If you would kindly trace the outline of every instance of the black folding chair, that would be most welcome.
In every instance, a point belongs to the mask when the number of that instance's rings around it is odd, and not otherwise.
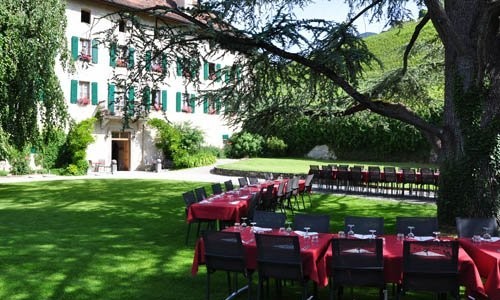
[[[218,270],[227,271],[228,289],[229,297],[233,297],[248,289],[248,299],[251,300],[251,292],[252,272],[246,268],[246,257],[239,232],[205,231],[203,236],[205,251],[205,260],[207,271],[207,280],[206,299],[210,300],[210,279],[212,274]],[[247,280],[247,286],[238,289],[238,273],[241,273]],[[233,273],[233,282],[231,282],[231,273]]]
[[[299,230],[303,230],[304,227],[310,227],[310,231],[313,232],[327,233],[330,232],[330,215],[301,214],[295,214],[293,222],[293,228]]]
[[[404,233],[406,236],[409,232],[408,226],[413,226],[412,233],[416,236],[432,236],[434,232],[438,231],[438,221],[436,217],[406,217],[396,216],[396,233]]]
[[[350,224],[353,225],[353,231],[358,234],[363,234],[365,235],[370,233],[369,229],[370,230],[376,230],[376,235],[384,235],[384,217],[366,217],[348,216],[344,217],[345,232],[347,233],[349,229],[348,225]]]
[[[194,190],[196,195],[197,200],[198,202],[203,200],[207,198],[207,196],[206,191],[204,187],[199,187]]]
[[[439,297],[450,293],[458,300],[460,296],[459,293],[458,268],[458,252],[459,246],[458,241],[404,241],[403,248],[403,277],[401,287],[397,295],[397,299],[407,291],[428,291],[438,293]]]
[[[223,192],[222,187],[220,183],[215,183],[211,185],[213,193],[214,194],[222,194]]]
[[[332,262],[330,266],[331,271],[330,282],[330,299],[334,299],[336,289],[341,294],[342,286],[351,286],[376,287],[380,289],[380,299],[384,300],[384,291],[386,288],[384,277],[383,240],[379,238],[375,239],[342,239],[334,238],[331,243],[332,247]]]
[[[233,180],[227,180],[229,181],[225,181],[224,184],[226,191],[230,191],[234,189],[234,187],[232,181]]]
[[[255,210],[253,216],[253,222],[255,222],[257,226],[261,227],[272,228],[277,228],[284,227],[286,220],[286,215],[283,213],[270,212],[268,211]]]
[[[497,222],[495,218],[468,218],[456,217],[456,225],[458,237],[471,237],[475,235],[483,235],[486,229],[491,236],[498,236],[498,227]]]
[[[238,181],[240,188],[243,187],[247,186],[248,184],[247,178],[245,177],[241,177],[237,179],[239,180]]]
[[[256,234],[258,273],[259,274],[258,295],[257,299],[261,299],[262,295],[263,283],[272,277],[277,281],[278,293],[281,297],[281,286],[282,280],[290,280],[298,282],[302,287],[302,300],[307,299],[308,291],[307,284],[309,279],[303,274],[302,260],[300,254],[300,246],[298,236],[282,236],[274,235]]]
[[[199,236],[200,232],[201,223],[205,223],[207,224],[207,228],[209,228],[213,226],[213,221],[211,220],[199,219],[195,219],[189,222],[188,223],[188,227],[187,229],[185,243],[188,244],[188,241],[191,229],[191,224],[193,223],[197,223],[197,237]],[[189,206],[197,202],[193,191],[189,191],[182,194],[185,205],[185,210],[186,218],[189,208]]]

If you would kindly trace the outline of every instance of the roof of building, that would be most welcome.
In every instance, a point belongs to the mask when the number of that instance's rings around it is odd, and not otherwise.
[[[162,0],[102,0],[100,1],[104,2],[121,6],[138,9],[143,9],[156,6],[167,6],[171,7],[173,6],[168,3],[175,3],[174,1]]]

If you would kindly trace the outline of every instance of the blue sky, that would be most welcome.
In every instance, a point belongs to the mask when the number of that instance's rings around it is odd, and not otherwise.
[[[344,0],[316,0],[315,2],[309,5],[302,10],[297,8],[295,11],[296,15],[300,18],[318,18],[328,20],[341,21],[345,21],[349,10],[348,5],[344,3]],[[367,32],[373,32],[378,33],[384,30],[384,22],[378,23],[370,23],[368,17],[364,17],[359,19],[355,24],[360,33]],[[413,3],[407,7],[412,10],[414,19],[418,16],[418,10],[415,4]]]

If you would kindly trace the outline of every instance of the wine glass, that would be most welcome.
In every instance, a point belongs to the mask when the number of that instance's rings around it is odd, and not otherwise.
[[[255,233],[256,232],[255,229],[256,231],[255,226],[257,223],[255,222],[250,222],[251,227],[251,231]]]
[[[439,231],[435,231],[432,233],[436,236],[435,237],[434,241],[439,241],[440,232]]]
[[[349,227],[349,231],[347,233],[348,236],[351,237],[354,235],[353,227],[356,225],[353,224],[348,224],[347,226]]]
[[[247,222],[247,217],[242,217],[241,220],[241,225],[246,224],[244,226],[248,225]]]
[[[305,232],[304,237],[304,245],[305,243],[304,249],[308,249],[310,246],[310,241],[311,237],[309,236],[309,232],[310,228],[311,227],[307,226],[305,227],[304,228]]]
[[[491,238],[491,236],[489,232],[489,228],[487,227],[483,227],[483,231],[484,231],[482,238],[485,240],[490,240]]]
[[[413,226],[408,226],[409,232],[407,236],[407,237],[411,239],[415,238],[415,236],[413,232],[413,228],[414,229],[416,228]]]
[[[307,226],[303,228],[305,229],[303,230],[307,231],[305,232],[305,236],[308,236],[309,234],[310,227],[308,226]]]
[[[288,220],[286,223],[287,227],[286,228],[287,235],[290,235],[292,231],[291,224],[290,220],[289,222]]]
[[[376,230],[372,229],[368,231],[371,233],[371,238],[374,239],[377,237],[375,236]]]

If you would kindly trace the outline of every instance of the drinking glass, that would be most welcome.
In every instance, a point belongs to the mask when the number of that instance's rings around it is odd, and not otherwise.
[[[248,225],[247,222],[247,217],[242,217],[241,220],[241,225],[243,226],[247,226]],[[246,225],[243,225],[244,224]]]
[[[309,234],[310,227],[306,226],[307,227],[304,227],[305,232],[304,237],[304,245],[305,243],[304,249],[308,249],[310,246],[310,242],[311,238]]]
[[[411,239],[415,238],[415,236],[413,232],[413,228],[414,229],[416,228],[413,226],[408,226],[409,232],[407,236],[410,240]]]
[[[346,236],[345,237],[345,232],[343,231],[339,231],[338,234],[338,238],[345,238]]]
[[[291,223],[292,222],[288,221],[285,223],[287,224],[287,228],[286,229],[287,235],[290,235],[292,231],[291,224]]]
[[[491,236],[489,232],[489,228],[487,227],[483,227],[483,231],[484,231],[482,238],[485,240],[490,240],[491,238]]]
[[[349,227],[349,230],[347,234],[350,238],[351,237],[354,235],[353,227],[356,225],[352,224],[348,224],[347,226]]]
[[[235,222],[234,224],[234,228],[236,231],[240,231],[241,230],[240,225],[240,223],[239,222]]]
[[[404,233],[397,233],[397,240],[401,242],[404,240]]]
[[[434,241],[440,241],[439,236],[440,236],[440,232],[439,231],[435,231],[432,233],[436,236],[435,237]]]
[[[368,231],[371,233],[371,238],[374,239],[376,238],[376,234],[375,236],[376,230],[372,229]]]

